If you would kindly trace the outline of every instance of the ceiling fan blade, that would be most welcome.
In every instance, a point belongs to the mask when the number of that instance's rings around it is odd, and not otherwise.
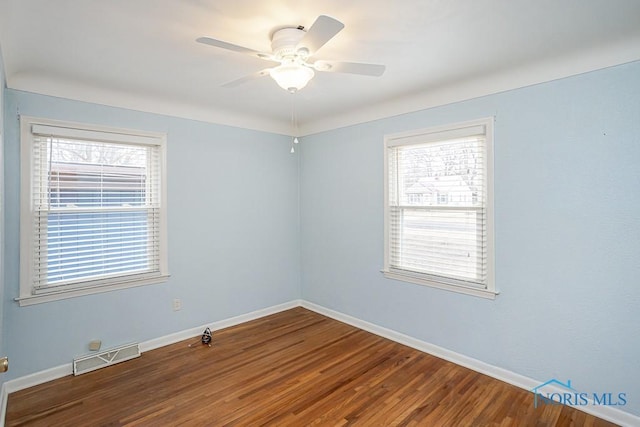
[[[267,68],[256,72],[235,80],[226,83],[221,86],[227,88],[232,88],[252,80],[265,76],[269,75],[271,68]]]
[[[201,37],[195,40],[200,43],[240,53],[247,54],[255,56],[260,56],[262,53],[249,48],[244,47],[240,46],[234,44],[219,40],[208,37]]]
[[[344,24],[337,20],[328,16],[320,15],[312,25],[298,44],[297,49],[306,48],[312,55],[323,46],[339,32],[344,28]]]
[[[385,65],[375,64],[361,63],[330,61],[325,61],[323,60],[314,62],[313,66],[317,71],[321,71],[354,74],[372,76],[380,77],[386,69]]]

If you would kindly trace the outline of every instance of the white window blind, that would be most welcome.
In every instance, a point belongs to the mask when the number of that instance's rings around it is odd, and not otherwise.
[[[425,284],[437,284],[441,287],[461,287],[467,289],[492,290],[492,241],[489,212],[489,154],[490,123],[482,121],[388,137],[385,141],[386,176],[385,189],[385,233],[386,242],[384,271],[398,278]]]
[[[28,147],[23,147],[23,152],[29,154],[29,195],[31,216],[29,265],[22,270],[30,276],[28,286],[21,286],[21,297],[27,292],[34,295],[85,288],[129,284],[166,276],[165,268],[163,186],[163,145],[160,137],[71,127],[34,124],[28,127]]]

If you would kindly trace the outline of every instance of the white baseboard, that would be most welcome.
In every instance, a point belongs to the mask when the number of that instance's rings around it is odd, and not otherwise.
[[[201,335],[204,329],[208,327],[213,331],[233,326],[263,317],[296,307],[301,306],[301,300],[293,300],[288,302],[258,310],[252,312],[174,333],[140,343],[140,349],[141,353],[155,349]],[[0,427],[4,427],[4,424],[8,394],[73,374],[73,362],[34,373],[5,382],[0,389]]]
[[[0,427],[4,427],[7,401],[10,393],[24,389],[73,374],[73,364],[69,363],[61,366],[51,368],[11,380],[8,381],[2,384],[0,400],[1,405],[0,410]]]
[[[205,328],[209,327],[211,331],[215,331],[233,326],[263,317],[283,311],[296,307],[301,306],[301,300],[292,300],[292,301],[263,309],[258,310],[230,318],[192,328],[140,343],[140,348],[141,352],[145,352],[182,341],[193,337],[201,336]]]
[[[334,319],[418,350],[427,353],[521,388],[530,391],[544,382],[527,377],[513,372],[452,351],[424,341],[419,340],[393,330],[379,326],[328,308],[303,300],[301,306],[310,310]],[[589,404],[584,406],[571,406],[574,408],[608,421],[624,426],[640,426],[640,417],[610,406],[606,406]],[[551,386],[547,390],[562,393],[566,390]]]
[[[11,380],[4,383],[4,387],[7,394],[34,386],[73,374],[73,365],[71,361],[70,363],[51,368]]]
[[[7,405],[8,396],[8,392],[6,392],[5,384],[3,383],[0,389],[0,427],[4,427],[5,423],[4,424]]]
[[[409,336],[304,300],[292,300],[292,301],[186,330],[178,332],[140,343],[141,352],[148,351],[201,335],[203,330],[208,327],[213,331],[233,326],[283,311],[299,306],[399,343],[419,350],[529,391],[543,382],[513,372]],[[0,393],[0,427],[4,427],[4,419],[8,394],[20,390],[73,374],[72,363],[69,363],[8,381],[3,384]],[[623,426],[640,426],[640,417],[610,406],[592,405],[585,406],[573,406],[577,409],[595,416]],[[550,387],[553,392],[563,392],[563,390]]]

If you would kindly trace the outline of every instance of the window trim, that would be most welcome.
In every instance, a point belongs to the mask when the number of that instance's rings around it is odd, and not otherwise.
[[[381,271],[386,278],[489,299],[494,299],[499,292],[495,288],[495,280],[494,213],[494,182],[493,178],[494,166],[493,162],[494,116],[480,119],[385,135],[383,147],[384,153],[384,265]],[[486,224],[487,236],[486,240],[487,254],[486,266],[487,282],[485,288],[449,283],[445,280],[435,280],[422,273],[396,269],[390,266],[390,242],[389,175],[389,148],[437,141],[446,138],[456,137],[466,129],[484,126],[486,159],[485,171],[486,175]]]
[[[166,133],[143,131],[47,119],[20,115],[20,158],[21,174],[20,197],[20,296],[14,300],[21,306],[25,306],[64,299],[165,282],[169,278],[167,253],[166,152]],[[51,126],[59,128],[66,128],[80,136],[84,135],[111,134],[110,138],[131,138],[131,142],[141,145],[155,145],[159,147],[160,161],[160,199],[159,274],[140,278],[123,276],[121,280],[100,284],[98,280],[85,286],[77,284],[67,287],[54,288],[49,291],[35,290],[32,285],[32,271],[31,264],[34,255],[33,224],[34,212],[31,194],[33,178],[32,174],[33,142],[34,135],[31,129],[35,126]]]

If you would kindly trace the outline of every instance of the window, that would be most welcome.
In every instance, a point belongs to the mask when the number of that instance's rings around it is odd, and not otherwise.
[[[383,272],[386,277],[489,298],[495,298],[493,272],[492,162],[493,119],[485,119],[442,127],[385,136],[385,255]]]
[[[33,118],[22,116],[21,121],[21,165],[22,169],[21,208],[21,282],[19,304],[24,305],[163,281],[167,278],[164,164],[166,137],[162,134],[105,128]]]

